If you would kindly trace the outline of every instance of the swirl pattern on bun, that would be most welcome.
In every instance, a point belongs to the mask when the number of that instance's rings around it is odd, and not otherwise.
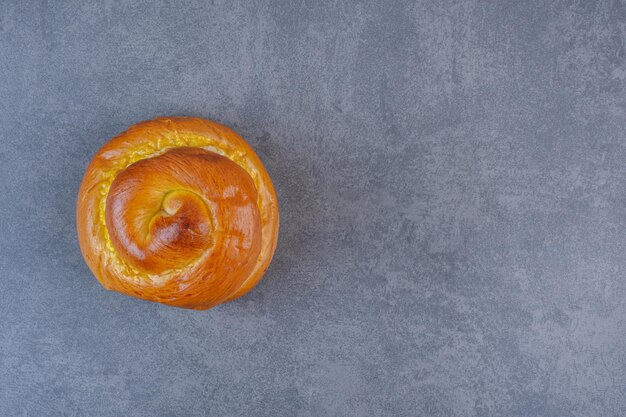
[[[190,309],[206,309],[242,296],[256,285],[268,267],[276,247],[279,223],[277,199],[271,180],[259,158],[249,145],[233,130],[211,121],[197,118],[173,117],[145,121],[133,126],[104,145],[89,164],[80,188],[77,203],[77,228],[81,251],[91,271],[105,288],[147,300]]]

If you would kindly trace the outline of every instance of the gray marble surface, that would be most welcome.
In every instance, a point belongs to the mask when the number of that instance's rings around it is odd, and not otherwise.
[[[623,1],[311,1],[4,1],[0,2],[0,416],[557,416],[624,417],[626,413],[626,5]],[[104,142],[133,123],[160,115],[204,116],[234,127],[258,150],[276,184],[282,212],[282,231],[274,262],[261,284],[244,298],[206,312],[188,311],[145,302],[105,291],[91,275],[79,252],[74,221],[77,190],[87,163]]]

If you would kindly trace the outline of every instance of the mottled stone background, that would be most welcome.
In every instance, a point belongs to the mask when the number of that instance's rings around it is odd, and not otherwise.
[[[626,3],[622,1],[310,1],[2,1],[0,8],[0,416],[538,416],[626,416]],[[135,122],[161,115],[207,116],[236,128],[258,150],[278,188],[283,225],[276,257],[263,282],[245,298],[206,312],[185,311],[133,299],[103,290],[84,264],[77,245],[74,206],[79,184],[88,161],[105,141]]]

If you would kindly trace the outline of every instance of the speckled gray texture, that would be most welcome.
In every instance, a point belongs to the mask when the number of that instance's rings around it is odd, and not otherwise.
[[[318,2],[313,0],[240,2],[138,1],[1,1],[0,8],[0,416],[537,416],[626,416],[626,4],[622,1],[417,1]],[[282,229],[276,257],[263,282],[245,298],[206,312],[186,311],[133,299],[103,290],[84,264],[76,241],[74,203],[86,163],[104,142],[131,124],[160,115],[191,115],[212,118],[237,129],[258,151],[275,181],[282,211]]]

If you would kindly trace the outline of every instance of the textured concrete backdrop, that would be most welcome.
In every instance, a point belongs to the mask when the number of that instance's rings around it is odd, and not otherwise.
[[[614,416],[626,416],[626,3],[622,1],[311,1],[30,1],[3,0],[0,4],[0,416]],[[161,115],[205,116],[234,127],[258,150],[277,186],[282,212],[282,231],[275,259],[263,282],[245,298],[206,312],[184,311],[103,291],[82,261],[75,234],[75,197],[87,162],[104,142],[134,122]]]

